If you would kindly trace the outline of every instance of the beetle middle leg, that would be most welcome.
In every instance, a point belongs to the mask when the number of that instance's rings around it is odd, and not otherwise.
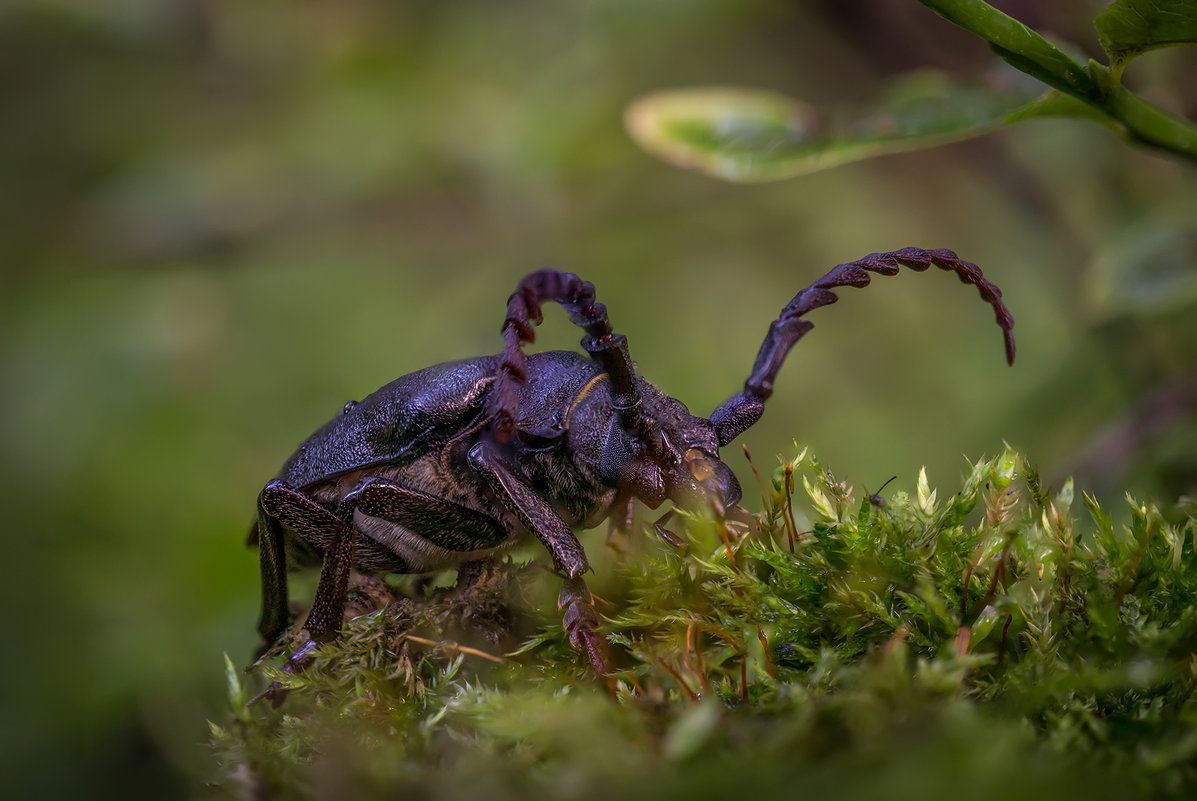
[[[325,550],[325,559],[315,599],[305,627],[315,640],[327,640],[336,634],[344,614],[349,573],[352,565],[361,561],[364,568],[372,567],[364,557],[354,558],[354,536],[359,530],[372,546],[381,546],[388,554],[388,564],[376,566],[387,572],[422,572],[428,569],[468,561],[509,541],[507,529],[497,520],[460,504],[410,488],[384,478],[373,477],[364,480],[339,502],[336,514],[338,521],[335,537]],[[371,518],[383,524],[376,528],[366,522]]]

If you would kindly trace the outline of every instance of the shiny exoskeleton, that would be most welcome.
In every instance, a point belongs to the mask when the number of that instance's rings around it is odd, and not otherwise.
[[[892,276],[902,265],[921,271],[935,264],[973,285],[993,308],[1004,335],[1008,361],[1014,361],[1013,320],[996,287],[951,251],[908,248],[839,265],[794,298],[771,325],[743,389],[702,419],[634,373],[625,338],[611,329],[604,305],[595,300],[594,286],[572,274],[548,270],[526,276],[508,302],[501,354],[436,365],[401,377],[357,403],[352,402],[304,442],[260,493],[255,539],[260,549],[263,596],[259,632],[269,645],[288,627],[287,565],[323,564],[317,592],[304,626],[311,639],[291,656],[286,669],[301,670],[316,643],[336,637],[343,618],[351,568],[370,573],[420,573],[485,558],[530,533],[544,545],[564,583],[560,597],[565,630],[600,675],[609,670],[598,616],[582,576],[589,570],[585,552],[573,532],[615,514],[625,519],[635,499],[654,509],[667,500],[687,508],[704,502],[728,509],[742,494],[733,472],[719,458],[719,451],[759,419],[789,348],[812,327],[803,314],[837,300],[833,287],[868,285],[871,272]],[[525,356],[521,348],[541,319],[540,305],[548,300],[560,304],[586,333],[581,343],[588,356],[562,350]]]

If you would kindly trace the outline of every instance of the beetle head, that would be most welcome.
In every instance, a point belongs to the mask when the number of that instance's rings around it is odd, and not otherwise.
[[[741,496],[741,488],[733,472],[718,456],[719,441],[715,426],[709,420],[693,416],[680,401],[667,397],[645,382],[641,387],[644,405],[637,431],[628,432],[613,418],[603,449],[603,472],[615,480],[619,487],[654,509],[667,499],[686,509],[701,508],[710,504],[721,510],[737,503]]]

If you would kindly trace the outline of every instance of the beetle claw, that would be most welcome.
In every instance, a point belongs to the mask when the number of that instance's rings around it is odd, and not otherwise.
[[[309,639],[296,648],[282,668],[283,672],[293,675],[297,675],[301,673],[315,660],[313,655],[317,645],[316,641]],[[280,707],[290,690],[277,681],[273,681],[265,690],[251,698],[247,705],[253,706],[266,697],[270,699],[272,707],[276,709]]]
[[[572,646],[586,655],[598,678],[605,679],[611,672],[610,661],[606,642],[599,632],[601,620],[593,604],[593,597],[583,581],[579,579],[566,579],[559,597],[559,607],[563,609],[563,625]]]
[[[670,509],[657,520],[653,523],[653,527],[657,534],[671,546],[682,551],[688,550],[688,543],[672,531],[664,526],[674,515],[674,510]]]

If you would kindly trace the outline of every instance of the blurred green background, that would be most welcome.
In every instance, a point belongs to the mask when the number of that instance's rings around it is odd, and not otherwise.
[[[774,88],[826,109],[868,105],[892,75],[927,65],[974,77],[998,68],[984,45],[910,0],[843,2],[679,1],[246,3],[227,0],[10,1],[0,9],[0,481],[7,495],[3,733],[6,784],[27,796],[193,797],[204,792],[206,719],[222,717],[222,652],[243,664],[256,646],[257,558],[244,545],[256,494],[298,442],[343,405],[399,375],[436,362],[497,351],[505,298],[526,271],[555,265],[592,279],[644,375],[703,415],[741,386],[768,324],[793,294],[836,263],[911,244],[955,249],[1001,286],[1017,320],[1018,362],[1007,369],[990,309],[943,273],[885,279],[812,318],[817,328],[791,355],[763,421],[742,439],[765,467],[797,437],[845,480],[874,489],[892,474],[908,490],[925,463],[933,484],[953,488],[968,458],[997,453],[1006,439],[1036,460],[1054,482],[1073,471],[1082,485],[1110,499],[1131,488],[1169,501],[1197,490],[1197,170],[1124,144],[1078,121],[1035,122],[969,143],[861,163],[778,184],[739,187],[677,170],[641,153],[622,131],[622,109],[643,91],[702,83]],[[1194,53],[1173,49],[1136,60],[1126,81],[1157,104],[1197,118]],[[1091,21],[1103,2],[996,3],[1089,56],[1100,53]],[[578,333],[550,308],[540,343],[575,348]],[[726,457],[745,476],[736,445]]]

